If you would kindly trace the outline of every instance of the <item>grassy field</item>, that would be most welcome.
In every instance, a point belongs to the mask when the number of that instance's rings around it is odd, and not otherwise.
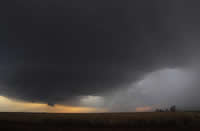
[[[85,131],[86,130],[90,131],[94,130],[96,131],[101,130],[105,131],[110,130],[139,130],[143,131],[146,130],[175,130],[179,129],[184,130],[196,130],[198,127],[200,130],[200,112],[163,112],[141,113],[99,113],[77,114],[65,114],[43,113],[8,113],[2,112],[0,115],[0,129],[7,130],[13,129],[28,130],[39,130],[37,131],[44,130],[57,130],[61,131],[68,130],[81,130]]]

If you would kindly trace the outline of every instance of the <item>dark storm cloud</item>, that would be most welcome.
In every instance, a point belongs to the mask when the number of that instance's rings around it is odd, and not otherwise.
[[[191,41],[191,36],[198,35],[200,19],[198,17],[200,10],[196,6],[199,2],[179,1],[145,0],[130,0],[126,1],[120,0],[103,0],[99,1],[95,0],[90,1],[74,0],[70,0],[66,1],[62,0],[38,0],[34,1],[30,0],[18,0],[1,4],[1,38],[1,56],[2,64],[6,77],[2,77],[3,86],[1,90],[2,94],[8,96],[24,100],[46,102],[52,105],[55,103],[76,99],[77,96],[95,95],[111,91],[120,85],[127,84],[132,82],[138,79],[146,73],[165,67],[173,67],[185,65],[191,57],[198,57],[198,43],[185,43],[184,39]]]

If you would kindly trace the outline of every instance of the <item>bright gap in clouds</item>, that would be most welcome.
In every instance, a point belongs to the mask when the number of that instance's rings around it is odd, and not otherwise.
[[[100,107],[104,105],[104,98],[100,96],[83,96],[82,98],[81,96],[80,103],[81,105],[85,106]]]

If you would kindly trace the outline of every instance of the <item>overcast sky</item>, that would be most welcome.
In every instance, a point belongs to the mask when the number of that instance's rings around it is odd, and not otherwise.
[[[43,103],[52,106],[58,105],[88,108],[105,109],[110,112],[115,111],[131,111],[152,110],[158,107],[168,107],[175,104],[179,108],[183,110],[189,109],[196,110],[200,109],[199,97],[200,89],[200,60],[200,16],[200,2],[197,0],[13,0],[9,1],[0,1],[0,95],[2,98],[9,99],[31,103]],[[0,103],[2,105],[6,105],[6,103]]]

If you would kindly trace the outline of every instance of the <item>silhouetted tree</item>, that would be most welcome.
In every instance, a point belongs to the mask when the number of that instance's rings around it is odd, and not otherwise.
[[[170,112],[176,112],[176,106],[174,105],[170,107]]]

